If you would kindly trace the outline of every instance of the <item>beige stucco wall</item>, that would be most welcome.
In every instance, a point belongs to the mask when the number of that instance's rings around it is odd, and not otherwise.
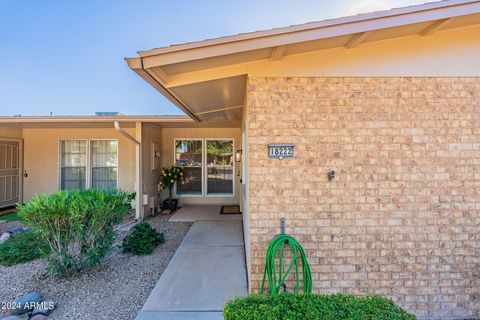
[[[22,137],[22,128],[13,127],[5,126],[0,125],[0,140],[1,138],[14,139],[21,139]]]
[[[312,272],[314,291],[322,293],[346,292],[357,294],[380,294],[389,296],[408,310],[419,316],[433,318],[467,318],[480,316],[480,280],[478,276],[480,257],[480,78],[315,78],[259,77],[249,79],[247,104],[249,121],[249,205],[251,277],[252,291],[257,292],[262,277],[265,251],[271,238],[279,233],[279,218],[286,217],[286,232],[297,238],[306,249]],[[267,158],[267,143],[295,143],[295,157],[279,160]],[[327,182],[328,170],[336,170],[336,180]],[[472,67],[479,67],[478,59]]]
[[[179,139],[186,138],[234,138],[234,150],[241,149],[241,132],[240,128],[163,128],[162,131],[161,157],[162,161],[162,166],[171,166],[174,162],[174,142],[175,138]],[[235,161],[234,166],[235,177],[234,196],[226,196],[180,197],[180,203],[183,204],[238,204],[240,200],[240,178],[237,173],[241,171],[241,164]],[[167,195],[167,192],[164,192],[164,199]]]
[[[161,167],[161,163],[160,159],[154,159],[153,154],[152,143],[156,143],[160,151],[162,133],[161,128],[157,126],[149,124],[142,124],[142,175],[143,193],[148,195],[150,197],[157,197],[158,192],[159,174]],[[144,206],[144,216],[149,216],[149,210],[148,206]],[[157,162],[157,169],[152,170],[153,166],[153,162]]]
[[[24,201],[28,201],[35,193],[52,193],[58,190],[59,168],[58,164],[59,156],[59,141],[63,139],[118,139],[119,143],[119,178],[118,185],[121,189],[134,192],[135,180],[135,144],[118,134],[115,129],[105,128],[25,128],[23,133],[24,143],[24,170],[28,173],[28,177],[24,178]],[[130,135],[135,136],[135,129],[125,129]]]

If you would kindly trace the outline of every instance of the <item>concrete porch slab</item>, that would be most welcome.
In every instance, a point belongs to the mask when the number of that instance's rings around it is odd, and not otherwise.
[[[192,222],[195,221],[213,221],[236,220],[242,220],[242,214],[220,214],[221,206],[219,205],[185,205],[176,212],[170,219],[170,221]]]
[[[222,312],[225,302],[234,297],[246,295],[247,291],[245,256],[241,221],[197,221],[192,226],[139,313],[136,320],[165,319],[179,320],[196,319],[223,319]]]

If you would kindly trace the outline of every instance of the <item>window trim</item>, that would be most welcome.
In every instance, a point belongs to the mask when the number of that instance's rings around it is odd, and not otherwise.
[[[204,152],[205,145],[204,140],[203,138],[174,138],[173,151],[173,163],[176,164],[176,147],[177,141],[185,140],[196,141],[201,141],[202,143],[202,166],[200,166],[201,170],[201,193],[199,194],[178,194],[177,191],[177,183],[175,184],[173,192],[174,196],[179,198],[192,197],[199,198],[204,196],[205,189],[204,188],[204,169],[205,165]]]
[[[233,154],[235,154],[235,138],[214,137],[206,138],[191,138],[188,137],[184,138],[174,138],[173,149],[173,163],[177,164],[176,163],[176,141],[183,140],[202,141],[202,155],[201,178],[201,185],[202,189],[201,194],[177,194],[177,185],[176,183],[173,189],[173,195],[178,198],[214,198],[223,197],[234,198],[236,194],[236,170],[236,165],[234,160],[233,163],[233,182],[232,193],[216,194],[208,194],[207,177],[207,172],[208,168],[207,163],[207,141],[210,140],[216,141],[217,140],[225,140],[232,141],[233,145]]]
[[[92,162],[91,145],[91,141],[117,141],[117,171],[116,188],[118,189],[119,184],[120,170],[120,147],[119,140],[115,138],[69,138],[65,139],[61,138],[58,141],[58,152],[57,175],[57,190],[64,190],[61,188],[61,184],[62,154],[62,141],[86,141],[86,170],[85,185],[85,189],[89,189],[92,188]]]

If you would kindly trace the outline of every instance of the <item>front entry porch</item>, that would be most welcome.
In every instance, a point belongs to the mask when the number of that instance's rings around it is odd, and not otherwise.
[[[247,295],[247,279],[241,215],[220,215],[220,206],[184,206],[170,219],[180,221],[189,221],[194,218],[194,223],[137,316],[136,320],[170,319],[174,320],[195,319],[223,319],[222,311],[226,301],[237,296]]]

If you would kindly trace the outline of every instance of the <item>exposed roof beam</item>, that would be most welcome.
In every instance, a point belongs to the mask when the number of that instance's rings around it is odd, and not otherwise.
[[[241,108],[243,107],[243,105],[239,105],[239,106],[228,107],[219,109],[212,110],[196,113],[196,115],[203,115],[213,113],[225,111]]]
[[[272,53],[270,58],[272,61],[276,61],[281,60],[287,47],[286,45],[283,45],[279,46],[273,47]]]
[[[448,19],[443,19],[435,21],[426,28],[419,33],[420,37],[421,35],[422,37],[431,35],[447,24],[452,21],[453,18],[446,18]]]
[[[367,38],[373,33],[370,31],[366,31],[368,32],[363,32],[354,34],[350,39],[345,46],[348,49],[352,49],[363,43],[363,42],[367,40]]]

